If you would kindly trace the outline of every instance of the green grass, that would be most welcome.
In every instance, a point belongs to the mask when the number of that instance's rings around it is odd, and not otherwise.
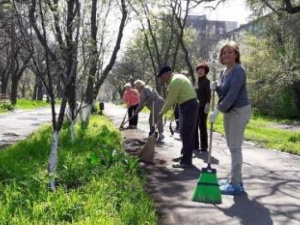
[[[45,102],[45,101],[34,100],[19,99],[18,98],[16,106],[9,103],[1,103],[0,106],[0,113],[3,113],[8,112],[15,109],[31,109],[43,107],[50,106],[50,104]]]
[[[48,106],[50,106],[50,104],[44,101],[34,100],[18,99],[16,106],[16,108],[21,109],[30,109],[43,107]]]
[[[251,141],[263,147],[278,150],[295,154],[300,156],[300,135],[298,131],[292,131],[273,127],[274,124],[284,123],[287,124],[297,124],[297,122],[289,120],[273,120],[272,118],[268,118],[264,116],[254,115],[247,126],[245,132],[245,140]],[[219,116],[214,126],[214,130],[224,135],[223,121],[223,117]]]
[[[0,152],[0,224],[20,225],[39,224],[43,225],[62,224],[93,224],[97,225],[124,224],[157,224],[154,204],[144,191],[145,185],[145,174],[138,167],[138,159],[126,154],[122,147],[120,134],[104,116],[92,116],[89,127],[76,125],[76,143],[71,145],[69,126],[65,125],[61,133],[58,152],[59,156],[56,179],[57,189],[53,192],[49,191],[49,176],[47,172],[47,168],[51,139],[51,130],[49,126],[45,126],[29,138],[5,149]]]

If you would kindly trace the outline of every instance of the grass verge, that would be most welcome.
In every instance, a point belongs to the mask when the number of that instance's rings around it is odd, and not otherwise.
[[[287,130],[279,128],[273,124],[279,124],[280,121],[276,121],[276,123],[274,123],[274,120],[264,117],[266,116],[253,115],[249,123],[246,128],[245,133],[245,140],[253,142],[261,146],[266,148],[275,149],[286,152],[295,154],[300,156],[300,135],[298,131]],[[219,133],[224,134],[223,121],[223,117],[219,116],[214,126],[214,130]],[[284,123],[290,124],[294,124],[296,122],[284,120]]]
[[[53,192],[49,191],[48,183],[49,179],[47,171],[48,158],[50,149],[51,135],[51,128],[47,125],[28,139],[11,146],[0,152],[0,224],[16,224],[21,225],[26,224],[52,224],[103,224],[107,225],[114,224],[156,224],[157,220],[154,205],[145,192],[145,176],[138,166],[138,159],[126,154],[122,147],[120,134],[106,118],[101,116],[92,116],[88,127],[77,125],[76,130],[76,143],[71,145],[69,125],[65,125],[61,132],[59,148],[59,160],[57,170],[57,189]]]
[[[15,109],[31,109],[43,107],[48,106],[50,106],[50,104],[44,101],[35,100],[19,99],[18,100],[16,105],[12,105],[11,103],[4,103],[0,104],[0,113],[3,113],[11,111]]]
[[[50,104],[44,101],[36,100],[19,99],[18,100],[16,106],[16,108],[21,109],[30,109],[43,107],[48,106],[50,106]]]

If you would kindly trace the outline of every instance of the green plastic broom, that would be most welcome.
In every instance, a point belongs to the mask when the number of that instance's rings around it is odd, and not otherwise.
[[[213,128],[213,123],[211,123],[210,126],[210,141],[209,150],[208,154],[207,167],[201,169],[201,173],[192,199],[193,201],[200,202],[218,204],[222,202],[221,191],[220,192],[217,176],[217,171],[211,167],[211,156],[212,150]],[[212,109],[214,109],[215,91],[213,91],[212,96]],[[213,81],[215,81],[215,70],[213,67]]]

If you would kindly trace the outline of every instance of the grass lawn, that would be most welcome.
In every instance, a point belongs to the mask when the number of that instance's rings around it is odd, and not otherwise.
[[[50,106],[50,104],[44,101],[34,100],[18,99],[16,106],[16,108],[21,109],[30,109],[43,107],[48,106]]]
[[[272,126],[275,124],[297,124],[297,122],[288,120],[280,120],[270,119],[270,118],[257,115],[252,115],[251,119],[249,123],[246,128],[245,135],[245,140],[253,142],[261,146],[266,148],[275,149],[286,152],[292,153],[300,156],[300,134],[298,131],[294,131],[282,129]],[[217,120],[214,126],[214,130],[219,133],[224,134],[223,121],[223,117],[224,116],[220,115]]]
[[[43,107],[48,106],[50,106],[50,104],[44,101],[34,100],[18,99],[17,102],[18,103],[14,106],[9,103],[1,103],[0,106],[0,113],[4,113],[10,111],[14,109],[31,109]]]
[[[76,143],[71,145],[69,125],[65,125],[61,133],[58,152],[59,156],[56,179],[57,189],[53,193],[49,189],[49,177],[47,171],[48,158],[50,150],[51,136],[52,132],[50,126],[45,126],[29,138],[5,149],[0,152],[0,224],[20,225],[39,224],[43,225],[64,224],[83,224],[106,225],[115,224],[120,225],[137,224],[158,224],[154,204],[145,191],[145,175],[138,165],[138,159],[125,153],[121,143],[121,137],[119,132],[104,116],[92,116],[88,127],[77,125],[76,130]]]

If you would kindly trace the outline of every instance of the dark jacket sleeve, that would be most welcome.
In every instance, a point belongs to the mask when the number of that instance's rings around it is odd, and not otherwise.
[[[211,100],[211,95],[210,84],[210,80],[207,79],[206,82],[205,89],[205,91],[207,98],[206,100],[208,101],[206,103],[210,104]]]

